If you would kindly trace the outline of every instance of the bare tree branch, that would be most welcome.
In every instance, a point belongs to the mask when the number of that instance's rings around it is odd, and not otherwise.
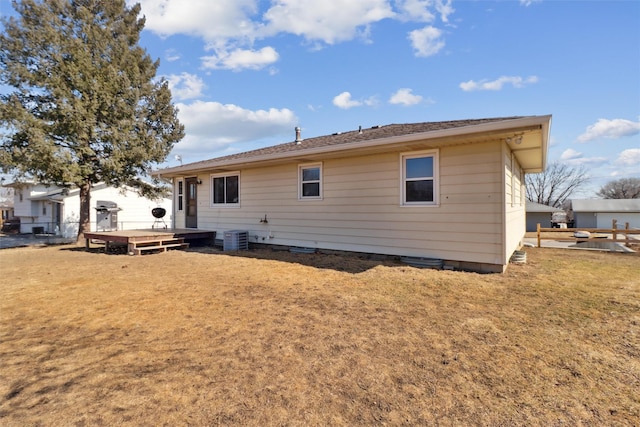
[[[596,194],[605,199],[635,199],[640,198],[640,178],[624,178],[612,181],[611,181],[604,185]]]
[[[584,166],[576,167],[556,162],[548,165],[547,169],[541,173],[527,175],[525,179],[526,183],[526,191],[527,199],[534,202],[554,207],[561,208],[572,195],[589,181],[589,177]]]

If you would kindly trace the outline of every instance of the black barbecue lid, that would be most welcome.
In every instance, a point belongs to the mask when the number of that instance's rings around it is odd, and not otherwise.
[[[166,214],[166,209],[165,209],[161,207],[157,207],[152,209],[152,215],[156,218],[163,218]]]

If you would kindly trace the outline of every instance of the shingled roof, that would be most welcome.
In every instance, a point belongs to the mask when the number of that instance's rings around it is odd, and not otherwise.
[[[506,122],[526,118],[526,116],[505,117],[417,123],[393,124],[363,128],[345,132],[338,132],[327,135],[303,139],[299,141],[293,141],[221,157],[214,158],[160,170],[155,173],[165,175],[196,170],[225,164],[257,161],[262,158],[295,155],[302,155],[307,151],[314,151],[320,149],[329,149],[333,147],[344,149],[350,144],[373,142],[390,138],[407,136],[418,134],[464,128],[500,122]]]

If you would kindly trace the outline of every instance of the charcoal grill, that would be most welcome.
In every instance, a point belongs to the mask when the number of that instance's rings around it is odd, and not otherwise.
[[[161,207],[156,207],[151,210],[151,212],[154,218],[155,218],[154,223],[152,226],[152,229],[158,228],[162,228],[167,229],[167,226],[163,218],[166,214],[166,209],[165,209]]]

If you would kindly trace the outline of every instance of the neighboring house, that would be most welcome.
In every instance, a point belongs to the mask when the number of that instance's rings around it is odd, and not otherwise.
[[[5,178],[3,176],[0,180],[0,229],[5,221],[13,217],[13,188],[4,185]]]
[[[9,219],[14,217],[14,214],[13,201],[0,200],[0,228],[1,228],[5,221],[9,220]]]
[[[551,207],[547,205],[537,203],[527,200],[526,203],[526,231],[528,232],[537,231],[537,223],[543,228],[548,228],[552,227],[552,215],[555,213],[565,213],[562,209]]]
[[[571,201],[571,208],[576,228],[591,228],[612,229],[613,219],[617,220],[617,224],[619,228],[624,228],[626,222],[630,227],[640,229],[640,199],[575,199]]]
[[[8,185],[14,188],[14,215],[20,219],[20,233],[49,233],[71,238],[78,234],[80,203],[79,192],[77,188],[68,190],[55,186],[49,186],[33,182],[21,183],[16,182]],[[151,213],[152,208],[160,206],[171,212],[171,198],[165,198],[154,200],[142,197],[129,188],[123,190],[107,186],[103,184],[96,184],[91,191],[91,208],[90,227],[91,231],[96,231],[150,228],[154,225],[155,219]],[[170,220],[167,216],[167,225],[170,226]]]
[[[5,221],[11,218],[13,218],[14,214],[13,203],[13,188],[7,187],[4,184],[5,179],[3,177],[0,181],[0,229]]]
[[[503,272],[514,251],[520,248],[525,234],[525,173],[545,170],[551,116],[530,116],[379,126],[302,140],[298,127],[294,141],[270,147],[156,171],[154,175],[174,180],[174,226],[218,231],[219,236],[230,230],[248,231],[249,242],[297,247],[441,259],[455,268]]]

